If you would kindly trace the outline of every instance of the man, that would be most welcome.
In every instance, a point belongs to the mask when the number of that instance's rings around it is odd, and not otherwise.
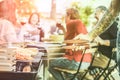
[[[80,39],[81,38],[86,39],[91,41],[95,39],[94,38],[101,34],[103,32],[107,29],[109,28],[107,27],[111,27],[110,26],[114,21],[119,14],[120,10],[120,4],[119,6],[120,0],[112,0],[109,8],[108,9],[107,13],[106,11],[105,13],[101,19],[95,27],[97,28],[95,28],[90,32],[86,35],[81,35],[81,34],[75,37],[74,39]]]
[[[98,23],[96,26],[96,28],[95,28],[90,32],[86,35],[81,35],[81,34],[75,37],[74,39],[86,39],[90,41],[92,41],[103,32],[107,29],[108,29],[108,26],[109,28],[114,21],[115,21],[117,16],[119,15],[120,11],[120,7],[119,3],[120,5],[120,0],[112,0],[109,8],[107,12],[106,11],[102,18]],[[116,41],[117,46],[117,61],[119,68],[120,71],[120,64],[119,66],[120,62],[120,50],[119,52],[120,48],[120,44],[119,46],[120,40],[120,38],[119,40],[120,34],[119,36],[120,32],[118,29],[117,42]]]
[[[13,22],[14,24],[13,19],[15,18],[15,14],[14,16],[11,16],[10,13],[14,13],[13,14],[15,13],[15,9],[13,4],[15,3],[11,0],[4,0],[0,2],[0,44],[4,44],[8,43],[17,42],[18,40],[17,39],[15,30],[14,26]]]
[[[105,31],[99,35],[100,36],[95,39],[95,40],[98,44],[98,52],[99,50],[102,54],[103,52],[103,55],[105,55],[110,58],[112,53],[112,49],[117,46],[114,44],[116,43],[117,33],[118,28],[117,27],[118,24],[117,21],[113,21],[115,22]],[[98,6],[96,9],[95,13],[95,17],[97,20],[98,23],[99,21],[105,12],[106,10],[107,12],[107,8],[103,6]]]
[[[98,49],[95,53],[95,57],[93,62],[93,66],[105,67],[103,66],[107,67],[109,60],[111,60],[111,63],[114,63],[114,60],[112,60],[113,56],[113,50],[116,46],[117,32],[118,28],[117,27],[118,24],[117,21],[114,21],[112,25],[105,31],[98,36],[95,40],[98,44]],[[99,8],[98,6],[96,12],[100,12],[97,14],[102,14],[100,15],[104,14],[104,12],[108,9],[103,6],[99,6]],[[95,16],[98,20],[99,21],[101,17],[102,16]],[[99,57],[97,56],[99,53]],[[97,78],[101,78],[99,77],[101,76],[97,77]],[[101,12],[98,11],[101,10]],[[114,64],[109,64],[112,65]],[[104,67],[103,69],[105,70]],[[101,65],[102,64],[104,65]]]

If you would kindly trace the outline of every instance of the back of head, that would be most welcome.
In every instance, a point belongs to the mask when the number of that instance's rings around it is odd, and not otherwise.
[[[66,10],[67,15],[70,16],[70,19],[79,19],[80,17],[78,10],[73,8],[70,8]]]
[[[0,18],[4,18],[14,23],[16,22],[16,15],[15,14],[16,6],[13,0],[2,0],[0,3]]]

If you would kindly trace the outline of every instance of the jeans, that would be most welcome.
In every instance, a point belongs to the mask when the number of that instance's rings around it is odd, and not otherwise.
[[[78,62],[76,62],[73,60],[70,61],[70,60],[63,58],[58,58],[60,59],[51,60],[49,64],[49,71],[56,80],[70,80],[74,77],[74,74],[63,73],[68,76],[65,77],[65,79],[64,78],[61,72],[57,70],[54,69],[54,67],[58,67],[66,69],[77,70],[80,63]],[[89,67],[90,63],[86,62],[82,62],[80,69],[87,69]],[[76,80],[77,80],[77,78],[73,79]]]

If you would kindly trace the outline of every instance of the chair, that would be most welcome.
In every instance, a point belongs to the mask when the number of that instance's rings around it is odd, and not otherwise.
[[[112,56],[111,54],[111,58],[108,58],[100,54],[94,54],[92,60],[92,61],[88,69],[86,70],[78,70],[80,71],[74,70],[70,70],[57,67],[53,68],[62,72],[64,72],[73,74],[77,75],[74,77],[78,77],[79,80],[115,80],[115,78],[110,74],[117,68],[117,64],[113,61],[115,60],[112,60]],[[104,57],[104,59],[100,59],[103,58]],[[103,64],[105,65],[100,65]],[[103,63],[104,62],[106,63]],[[112,64],[113,63],[115,64]]]
[[[88,72],[94,79],[95,80],[115,80],[115,78],[111,75],[112,71],[115,71],[113,70],[117,68],[117,65],[113,59],[112,61],[112,55],[113,55],[112,53],[110,58],[108,58],[105,56],[103,56],[103,55],[99,53],[100,54],[95,54],[93,57],[91,64],[88,69],[82,77],[81,80],[84,80],[84,78],[87,74]],[[97,56],[98,55],[100,56]]]
[[[71,70],[58,67],[53,68],[62,72],[73,74],[74,74],[74,76],[72,80],[76,77],[78,77],[79,73],[83,73],[87,71],[87,69],[81,70],[83,69],[80,69],[81,64],[84,57],[85,52],[89,52],[91,50],[89,49],[85,50],[87,49],[83,50],[83,52],[81,60],[79,65],[78,70]],[[68,48],[72,48],[69,46],[65,47]],[[91,49],[92,51],[96,49]]]

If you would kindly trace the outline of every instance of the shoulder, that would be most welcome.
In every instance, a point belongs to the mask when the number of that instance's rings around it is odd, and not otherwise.
[[[83,26],[85,27],[85,25],[80,19],[76,19],[78,20],[75,20],[76,25]]]
[[[84,23],[79,19],[75,19],[77,20],[74,20],[71,22],[77,25],[84,25]]]
[[[75,19],[77,20],[75,20],[73,21],[77,23],[81,23],[83,22],[79,19]]]
[[[25,27],[32,26],[28,23],[27,23],[23,26]]]
[[[78,24],[83,22],[79,19],[74,19],[76,20],[71,20],[67,23]]]
[[[0,19],[0,24],[9,25],[7,24],[12,25],[13,25],[12,22],[11,22],[8,20],[4,19]]]
[[[4,19],[0,19],[0,26],[7,30],[7,29],[11,29],[15,27],[14,26],[13,23],[8,20]]]

